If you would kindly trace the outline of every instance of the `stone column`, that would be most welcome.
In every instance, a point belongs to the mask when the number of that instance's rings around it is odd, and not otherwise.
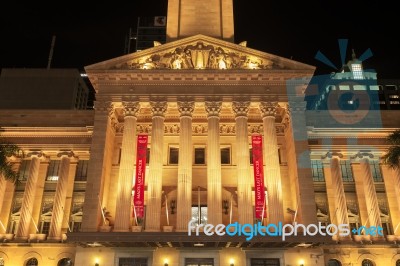
[[[58,178],[55,195],[50,226],[49,234],[48,239],[53,240],[61,240],[61,234],[62,224],[64,216],[65,204],[67,192],[69,172],[70,168],[70,158],[74,154],[71,152],[62,152],[57,155],[61,157],[61,161],[58,173]]]
[[[333,156],[329,154],[330,160],[327,160],[324,164],[324,174],[327,193],[328,201],[330,208],[330,217],[331,223],[338,225],[339,224],[349,224],[348,216],[347,211],[347,207],[345,193],[341,173],[340,164],[340,160],[338,156]]]
[[[362,158],[359,162],[359,164],[352,164],[355,182],[356,188],[357,197],[359,202],[360,210],[360,215],[363,219],[362,220],[362,225],[366,225],[367,227],[374,226],[382,226],[380,216],[380,211],[373,179],[369,161],[367,158]]]
[[[139,102],[123,102],[124,114],[124,128],[122,142],[121,156],[119,172],[118,186],[116,208],[116,213],[114,227],[114,232],[128,232],[130,228],[131,207],[132,201],[132,190],[135,167],[136,149],[136,131],[137,113],[140,107]]]
[[[167,101],[152,101],[150,103],[152,110],[152,124],[151,147],[150,152],[149,175],[147,185],[147,198],[148,196],[146,214],[146,231],[160,231],[160,223],[162,191],[163,154],[164,138],[164,116],[167,109]]]
[[[384,180],[385,190],[389,208],[390,218],[392,223],[393,229],[393,235],[400,235],[400,231],[399,227],[400,221],[400,197],[397,195],[400,195],[400,174],[399,170],[390,168],[389,166],[384,164],[382,167],[382,173]]]
[[[178,109],[180,113],[180,125],[179,148],[178,175],[177,209],[177,231],[187,231],[187,227],[188,223],[191,219],[192,195],[192,160],[193,156],[192,151],[192,114],[194,110],[194,101],[178,101]]]
[[[10,184],[15,185],[11,182],[7,182],[1,174],[0,175],[0,214],[2,211],[3,203],[6,196],[6,191],[8,184]],[[14,171],[18,171],[20,164],[20,160],[16,161],[13,160],[12,164],[12,168]],[[0,221],[3,222],[1,219],[1,217],[0,216]],[[15,159],[14,155],[13,157],[10,157]],[[1,229],[0,231],[1,233]]]
[[[30,224],[32,220],[32,214],[34,202],[37,186],[37,182],[39,173],[40,161],[40,156],[41,158],[43,153],[37,152],[30,154],[32,158],[29,170],[29,175],[25,187],[21,208],[20,220],[16,236],[16,239],[27,240],[29,236],[29,230]]]
[[[222,194],[221,171],[221,159],[220,142],[219,119],[219,114],[221,109],[222,103],[215,101],[213,102],[205,102],[205,108],[208,115],[207,156],[207,203],[208,211],[211,215],[208,216],[208,223],[216,225],[222,223]]]
[[[252,191],[253,179],[251,175],[249,147],[248,134],[247,115],[249,108],[250,102],[246,101],[233,101],[232,107],[235,114],[236,126],[236,161],[237,167],[238,189],[237,187],[238,195],[238,209],[239,223],[244,224],[248,223],[253,224],[253,220]]]
[[[90,151],[90,159],[88,167],[88,172],[84,206],[83,207],[82,227],[81,228],[82,232],[97,232],[99,226],[102,222],[101,208],[100,203],[103,196],[104,186],[104,182],[106,178],[106,173],[111,167],[111,163],[109,166],[110,151],[109,146],[114,144],[114,137],[113,124],[116,123],[113,103],[106,98],[99,98],[95,103],[94,126]]]
[[[282,183],[281,179],[278,148],[275,121],[276,107],[278,106],[278,102],[262,102],[260,105],[263,123],[264,145],[263,144],[264,156],[264,165],[265,183],[267,187],[268,195],[268,202],[267,215],[269,223],[277,224],[284,221],[283,208]]]

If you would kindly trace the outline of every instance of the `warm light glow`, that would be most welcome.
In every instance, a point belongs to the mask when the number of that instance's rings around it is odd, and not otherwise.
[[[229,262],[231,266],[233,266],[235,261],[234,260],[232,257]]]
[[[166,258],[165,260],[164,258],[164,266],[168,266],[169,262],[170,261]]]
[[[98,264],[99,264],[100,260],[99,258],[95,258],[95,263]]]
[[[303,266],[304,264],[304,260],[302,259],[299,260],[299,265]]]

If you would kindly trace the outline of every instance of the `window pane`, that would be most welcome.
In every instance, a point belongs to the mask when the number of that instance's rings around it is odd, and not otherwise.
[[[146,165],[148,165],[150,161],[150,148],[147,148],[146,155]]]
[[[86,181],[87,179],[88,162],[90,161],[86,160],[80,160],[78,163],[76,171],[75,180],[76,181]]]
[[[311,160],[312,171],[313,181],[316,182],[325,182],[323,169],[323,165],[321,161],[315,160]]]
[[[20,166],[19,173],[19,180],[27,180],[27,179],[29,175],[29,170],[31,162],[31,160],[23,160]]]
[[[57,181],[59,177],[58,176],[58,172],[60,164],[60,161],[57,161],[53,160],[55,161],[50,161],[48,168],[46,179],[46,181]]]
[[[371,161],[370,163],[371,171],[373,178],[374,182],[383,182],[383,180],[379,163],[379,161]]]
[[[195,164],[205,164],[205,148],[195,148]]]
[[[353,175],[351,167],[351,164],[349,160],[340,160],[340,163],[342,175],[342,180],[345,182],[354,182]]]
[[[230,148],[228,147],[224,148],[221,148],[221,164],[230,164]]]
[[[253,154],[252,149],[251,147],[249,151],[250,157],[249,155],[250,159],[250,164],[253,164]]]
[[[178,164],[179,153],[179,149],[178,148],[170,147],[169,152],[169,164]]]

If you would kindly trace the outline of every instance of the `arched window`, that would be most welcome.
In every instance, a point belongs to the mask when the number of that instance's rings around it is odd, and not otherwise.
[[[396,266],[400,266],[400,260],[399,258],[396,262],[395,266],[396,264]],[[0,263],[0,265],[1,265],[1,264]]]
[[[72,266],[73,264],[72,265],[72,260],[69,258],[64,258],[62,259],[58,262],[57,266]]]
[[[362,262],[362,266],[374,266],[374,264],[371,260],[367,259],[364,259]]]
[[[38,266],[38,260],[35,258],[31,258],[27,261],[26,266]]]
[[[332,259],[328,260],[327,266],[341,266],[341,265],[340,261],[339,261],[335,259]]]

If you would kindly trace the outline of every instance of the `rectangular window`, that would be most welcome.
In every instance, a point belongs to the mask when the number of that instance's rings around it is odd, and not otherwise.
[[[351,167],[351,164],[349,160],[341,160],[340,163],[341,170],[342,174],[342,178],[343,182],[354,182],[353,175]]]
[[[205,163],[205,148],[203,147],[195,147],[194,150],[194,164],[197,165],[204,165]]]
[[[57,181],[59,177],[58,174],[60,163],[60,161],[58,160],[52,160],[54,161],[50,161],[48,168],[46,179],[46,181]]]
[[[321,161],[317,160],[311,160],[312,171],[313,181],[316,182],[325,182],[323,169],[323,165]]]
[[[280,265],[280,261],[279,258],[267,258],[269,259],[261,258],[252,258],[251,261],[251,266],[278,266]]]
[[[147,258],[119,258],[119,261],[118,266],[146,266],[148,265],[147,260]]]
[[[31,160],[23,160],[20,166],[19,171],[19,177],[18,179],[22,181],[25,180],[27,180],[29,176],[29,170],[31,162]]]
[[[205,224],[207,223],[207,206],[200,206],[200,209],[199,206],[192,206],[192,220],[194,221],[194,225]]]
[[[88,163],[90,162],[87,160],[80,160],[77,165],[76,173],[75,177],[75,181],[86,181],[87,179]]]
[[[231,164],[231,151],[230,147],[221,147],[221,164]]]
[[[250,157],[249,155],[250,159],[250,163],[252,166],[253,162],[253,157],[252,148],[250,148],[249,151]]]
[[[179,148],[177,147],[169,147],[169,159],[168,161],[170,165],[174,165],[178,164],[179,156]]]
[[[48,234],[49,232],[50,226],[50,222],[42,222],[41,231],[42,234]]]
[[[379,161],[371,161],[370,164],[371,171],[373,178],[374,182],[383,182],[383,180],[380,167]]]

